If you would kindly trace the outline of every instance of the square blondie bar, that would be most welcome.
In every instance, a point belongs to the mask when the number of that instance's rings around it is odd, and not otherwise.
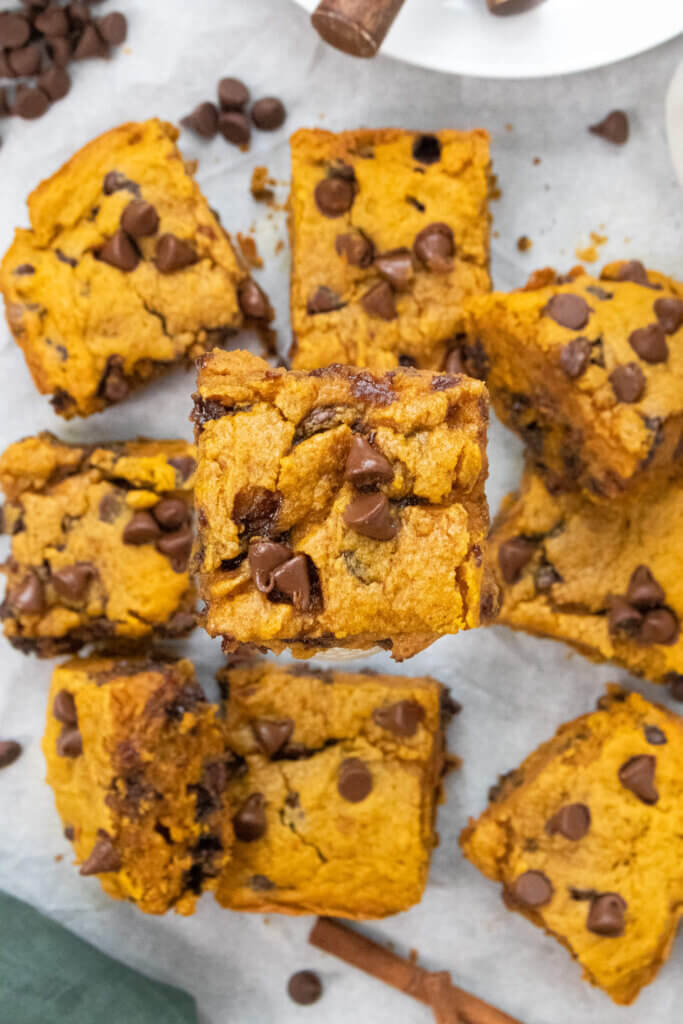
[[[463,304],[466,298],[489,290],[489,139],[484,131],[443,131],[429,134],[391,129],[334,133],[302,129],[291,138],[292,184],[290,203],[290,230],[292,250],[291,314],[294,337],[292,367],[309,370],[338,362],[382,371],[401,365],[437,370],[445,367],[463,325]],[[453,358],[461,369],[462,345]]]
[[[175,143],[178,133],[172,125],[154,119],[120,126],[94,140],[31,194],[28,201],[31,230],[19,229],[0,266],[0,289],[4,295],[8,325],[23,352],[38,390],[52,396],[54,411],[65,417],[86,416],[122,399],[162,370],[212,348],[249,321],[264,324],[272,315],[267,299],[238,260],[230,240],[207,203]]]
[[[194,627],[196,594],[187,569],[193,538],[192,488],[196,466],[194,446],[183,441],[136,441],[86,446],[64,444],[48,432],[14,443],[0,457],[0,485],[7,498],[3,511],[3,530],[11,536],[11,554],[3,568],[8,580],[2,611],[5,635],[16,649],[48,657],[61,652],[75,651],[87,643],[104,641],[114,645],[155,637],[170,637],[184,634]]]
[[[466,329],[469,347],[482,346],[488,362],[487,379],[494,407],[500,418],[524,440],[537,463],[561,486],[580,486],[597,496],[612,497],[637,484],[645,471],[669,464],[680,457],[683,438],[683,285],[634,261],[610,264],[598,280],[580,269],[560,280],[552,271],[536,273],[524,290],[473,299],[468,308]]]
[[[309,373],[275,370],[247,352],[213,352],[201,360],[195,405],[198,469],[195,491],[198,522],[197,564],[209,635],[223,637],[226,651],[250,643],[279,652],[289,646],[297,658],[331,647],[366,649],[380,644],[399,660],[418,652],[440,636],[479,625],[484,553],[488,516],[485,496],[487,403],[485,385],[468,377],[405,369],[377,376],[349,367],[333,366]],[[494,594],[484,586],[483,613],[490,614]]]
[[[597,711],[566,724],[517,769],[502,777],[491,793],[491,805],[477,821],[471,821],[461,836],[462,851],[487,877],[502,883],[505,903],[559,940],[582,966],[586,978],[620,1004],[630,1004],[668,958],[683,909],[683,879],[679,868],[683,854],[683,719],[664,708],[612,686]]]

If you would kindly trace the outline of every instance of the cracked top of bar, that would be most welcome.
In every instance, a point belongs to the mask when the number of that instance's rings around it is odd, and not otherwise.
[[[198,530],[197,564],[207,608],[206,625],[211,635],[224,635],[228,649],[243,642],[278,651],[289,645],[297,657],[330,647],[366,648],[381,644],[400,660],[427,646],[440,635],[478,626],[488,514],[485,497],[487,401],[485,385],[462,375],[435,374],[409,369],[380,375],[337,365],[309,373],[278,370],[246,352],[215,352],[203,358],[195,401],[199,468],[196,483]],[[489,615],[494,596],[485,586],[484,611]]]
[[[25,356],[37,389],[50,396],[56,412],[65,417],[86,416],[126,397],[131,391],[171,364],[199,355],[241,327],[247,318],[265,321],[271,316],[267,300],[239,263],[231,242],[192,176],[195,167],[185,162],[175,143],[178,132],[172,125],[154,119],[120,126],[93,140],[28,197],[31,230],[18,229],[0,268],[0,289],[4,294],[8,325]]]

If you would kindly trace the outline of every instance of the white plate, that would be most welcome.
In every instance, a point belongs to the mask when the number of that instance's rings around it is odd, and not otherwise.
[[[575,72],[615,62],[655,46],[683,32],[683,0],[547,0],[526,13],[506,18],[491,16],[484,0],[408,0],[382,47],[383,54],[414,64],[441,71],[496,78],[527,78]],[[311,13],[317,5],[317,0],[295,0]]]

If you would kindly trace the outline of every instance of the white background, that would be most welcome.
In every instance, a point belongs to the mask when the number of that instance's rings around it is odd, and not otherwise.
[[[319,45],[303,11],[286,0],[111,1],[97,13],[116,7],[130,16],[128,49],[110,63],[90,61],[74,68],[74,92],[39,122],[0,121],[0,250],[9,244],[14,226],[26,224],[25,194],[91,137],[125,120],[157,115],[176,121],[199,101],[211,97],[219,76],[243,76],[255,96],[280,93],[289,108],[286,130],[257,136],[247,155],[218,139],[208,144],[184,133],[180,143],[188,156],[200,158],[199,182],[231,231],[255,229],[267,268],[260,277],[276,304],[281,345],[287,342],[287,249],[275,255],[275,243],[284,236],[284,218],[251,201],[248,191],[251,168],[262,162],[284,183],[288,172],[287,133],[300,126],[346,127],[395,125],[425,129],[487,127],[503,195],[494,205],[493,274],[498,288],[515,287],[538,265],[571,266],[592,229],[609,236],[602,261],[627,256],[681,277],[681,198],[665,139],[663,97],[683,52],[681,39],[614,67],[562,79],[508,82],[446,77],[383,60],[356,63]],[[626,679],[615,667],[591,665],[562,646],[494,628],[444,640],[395,671],[417,674],[428,671],[450,685],[465,709],[452,725],[450,746],[464,758],[464,768],[448,780],[448,802],[439,815],[440,844],[423,904],[406,914],[366,927],[369,933],[394,942],[401,952],[416,947],[426,967],[450,970],[455,981],[529,1024],[674,1024],[679,1021],[683,939],[658,979],[631,1009],[620,1008],[579,980],[580,971],[558,944],[502,907],[499,890],[462,859],[456,840],[468,817],[483,810],[488,786],[567,719],[591,709],[605,681]],[[185,986],[196,994],[202,1024],[283,1024],[324,1019],[329,1024],[356,1019],[377,1024],[424,1024],[432,1018],[425,1008],[306,946],[310,920],[230,914],[205,897],[194,918],[151,918],[103,896],[96,880],[79,878],[46,785],[40,743],[51,664],[24,657],[1,644],[0,736],[21,740],[25,755],[0,775],[0,886],[39,907],[104,950],[158,978]],[[61,422],[33,387],[21,355],[3,325],[0,329],[0,444],[46,428],[73,440],[124,438],[139,434],[188,437],[192,376],[179,371],[120,407],[84,421]],[[490,449],[492,510],[515,483],[520,469],[519,445],[494,422]],[[325,987],[324,1000],[311,1009],[294,1006],[284,993],[289,974],[307,966],[320,971]],[[620,150],[587,133],[585,128],[615,106],[629,111],[632,139]],[[200,635],[190,644],[205,682],[220,663],[219,645]],[[530,253],[518,254],[515,241],[522,233],[534,240]],[[666,700],[663,690],[640,683],[641,692]],[[392,670],[388,657],[376,656],[373,667]]]

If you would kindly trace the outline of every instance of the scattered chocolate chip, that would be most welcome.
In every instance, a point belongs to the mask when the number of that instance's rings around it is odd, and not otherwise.
[[[264,593],[268,593],[273,589],[272,570],[292,558],[294,552],[288,545],[267,541],[258,541],[250,543],[248,557],[251,576],[258,589]]]
[[[88,858],[80,867],[80,875],[87,876],[118,871],[121,867],[121,858],[108,834],[100,830],[95,844]]]
[[[441,158],[441,144],[439,139],[434,135],[419,135],[414,141],[412,149],[413,158],[420,163],[428,165],[438,162]]]
[[[120,223],[123,230],[128,234],[136,238],[149,236],[155,234],[159,226],[159,216],[154,206],[142,199],[133,199],[126,207],[122,214]]]
[[[601,121],[589,126],[589,131],[611,143],[617,145],[623,145],[628,140],[629,134],[629,123],[627,115],[621,110],[613,110]]]
[[[390,286],[386,281],[382,281],[372,287],[362,296],[361,301],[363,308],[368,315],[378,317],[385,320],[390,321],[396,318],[397,314],[393,292]]]
[[[645,565],[639,565],[633,572],[630,578],[626,594],[628,601],[640,610],[646,610],[663,605],[665,601],[665,593],[662,587],[658,584],[649,568]]]
[[[19,47],[23,47],[30,37],[31,33],[30,25],[27,19],[20,14],[7,11],[3,11],[0,15],[0,46],[9,49],[15,49]]]
[[[24,579],[18,587],[11,594],[10,602],[13,609],[19,613],[28,614],[41,614],[45,607],[45,597],[42,582],[36,574],[31,572]]]
[[[532,557],[536,549],[536,544],[520,536],[508,539],[501,544],[498,553],[498,562],[505,582],[511,584],[518,581],[525,567]]]
[[[586,369],[590,361],[592,350],[591,342],[582,336],[571,340],[563,346],[560,352],[560,365],[566,375],[572,379],[576,379],[582,375]]]
[[[251,110],[251,117],[256,127],[263,131],[273,131],[278,129],[283,125],[286,118],[286,111],[282,102],[277,97],[265,97],[255,102]]]
[[[160,236],[156,244],[155,255],[155,263],[160,273],[169,274],[193,265],[197,260],[196,252],[190,243],[170,233],[166,233]]]
[[[589,808],[584,803],[577,803],[564,806],[549,819],[546,825],[547,832],[551,835],[560,834],[569,840],[576,841],[580,840],[588,833],[591,823],[591,816]]]
[[[100,501],[98,509],[98,517],[102,522],[113,523],[123,508],[123,502],[121,494],[116,492],[111,492],[104,495]]]
[[[193,109],[188,115],[181,119],[181,125],[204,138],[212,139],[218,131],[218,110],[214,103],[208,102],[202,102]]]
[[[127,21],[124,15],[119,12],[112,12],[96,22],[97,28],[102,39],[107,43],[114,46],[120,45],[126,40],[127,34]]]
[[[54,65],[63,68],[71,61],[73,54],[73,47],[71,39],[67,37],[51,37],[47,42],[47,49]]]
[[[13,740],[0,740],[0,769],[8,767],[18,759],[22,752],[22,748],[20,744]]]
[[[272,571],[271,576],[274,591],[291,599],[295,608],[300,611],[309,611],[311,604],[311,584],[307,558],[304,554],[300,554],[279,565]]]
[[[317,184],[314,191],[315,202],[320,212],[328,218],[337,218],[350,210],[353,204],[355,193],[354,181],[342,177],[337,174],[324,179]]]
[[[77,563],[52,572],[51,579],[56,592],[61,596],[70,600],[79,601],[84,597],[95,573],[94,565],[88,563]]]
[[[58,756],[69,758],[77,758],[82,754],[83,750],[82,737],[78,728],[74,726],[64,725],[56,743],[56,751]]]
[[[374,265],[380,275],[397,291],[405,291],[409,289],[414,276],[414,270],[413,255],[410,249],[404,247],[385,252],[377,256],[374,261]]]
[[[232,517],[242,528],[247,535],[261,535],[270,536],[274,531],[282,502],[282,494],[277,491],[272,491],[262,487],[240,489],[235,496],[233,504]]]
[[[266,755],[271,758],[281,750],[289,741],[294,731],[294,722],[291,718],[277,721],[262,719],[252,721],[251,726],[258,744]]]
[[[624,933],[625,925],[625,914],[628,906],[621,896],[615,893],[606,893],[593,896],[587,919],[587,929],[596,934],[607,937],[619,937]]]
[[[622,596],[611,596],[609,600],[608,613],[608,628],[611,635],[623,633],[629,636],[636,636],[641,628],[643,620],[643,614]]]
[[[73,695],[65,689],[61,689],[55,696],[52,706],[52,713],[55,719],[65,725],[73,726],[77,725],[77,714],[75,702]]]
[[[585,300],[580,296],[569,293],[560,293],[551,297],[542,312],[561,326],[574,330],[582,329],[588,322],[590,315],[590,308]]]
[[[616,278],[619,281],[633,283],[649,287],[653,287],[649,281],[647,271],[642,262],[635,260],[631,260],[621,264],[618,270]]]
[[[231,77],[227,77],[220,80],[218,84],[218,98],[222,109],[228,111],[239,111],[243,109],[249,100],[250,96],[249,91],[245,85],[241,80]]]
[[[96,255],[99,260],[108,264],[115,268],[125,272],[131,272],[137,267],[140,257],[137,247],[124,230],[119,230],[96,251]]]
[[[73,56],[76,60],[96,58],[105,58],[109,56],[109,47],[102,37],[94,24],[90,23],[85,25],[81,35],[74,49]]]
[[[265,810],[265,797],[260,793],[252,793],[232,819],[235,835],[238,840],[245,842],[251,842],[262,838],[267,828],[267,820]]]
[[[51,101],[57,101],[65,97],[69,92],[71,85],[71,80],[69,74],[62,68],[58,66],[53,66],[40,75],[37,80],[37,86],[48,96]]]
[[[151,509],[152,515],[159,525],[165,530],[173,531],[178,529],[185,524],[188,518],[189,510],[187,504],[180,499],[172,498],[163,499],[156,505]]]
[[[170,559],[172,567],[176,572],[182,572],[186,570],[193,543],[193,529],[190,524],[176,531],[163,535],[156,543],[156,549]]]
[[[654,311],[661,328],[666,334],[672,334],[677,332],[683,325],[683,300],[671,298],[660,298],[654,301]]]
[[[646,327],[635,330],[631,333],[628,340],[631,346],[641,359],[649,363],[659,363],[667,360],[669,352],[664,331],[659,324],[651,324]]]
[[[649,744],[657,746],[662,745],[666,745],[668,741],[665,733],[659,727],[652,725],[644,725],[644,734],[646,739]]]
[[[317,315],[322,313],[326,313],[338,310],[346,305],[341,298],[341,296],[326,286],[319,286],[316,290],[309,298],[307,302],[307,313],[310,315]]]
[[[251,890],[255,892],[264,892],[271,891],[276,887],[274,882],[266,876],[261,874],[255,874],[249,878],[248,884]]]
[[[402,737],[412,737],[417,733],[418,727],[423,720],[425,715],[424,708],[416,701],[407,699],[387,706],[375,709],[372,714],[373,719],[378,726]]]
[[[69,31],[69,20],[65,9],[57,6],[48,6],[45,10],[37,15],[33,20],[34,27],[39,32],[47,36],[66,36]]]
[[[609,379],[615,395],[618,400],[627,403],[634,403],[639,401],[645,392],[646,380],[642,370],[637,364],[633,362],[616,367],[610,374]]]
[[[611,300],[613,297],[613,292],[609,292],[597,285],[587,285],[585,290],[592,295],[602,301]]]
[[[561,576],[551,564],[547,563],[542,563],[538,568],[535,574],[535,584],[537,591],[544,592],[551,590],[554,585],[563,581]]]
[[[112,356],[108,359],[105,371],[98,392],[102,396],[106,398],[108,402],[113,403],[119,402],[128,396],[130,389],[129,384],[125,376],[121,363],[121,357],[116,356]]]
[[[363,437],[354,434],[345,465],[344,479],[361,488],[389,482],[393,479],[394,473],[391,463],[374,447]]]
[[[125,527],[123,533],[123,539],[124,543],[137,546],[155,541],[161,536],[161,530],[157,522],[148,511],[141,510],[135,512]]]
[[[238,300],[240,308],[244,316],[257,320],[268,320],[271,315],[271,309],[267,298],[265,294],[259,286],[253,279],[248,278],[240,283],[238,290]]]
[[[366,269],[372,264],[374,257],[374,246],[370,240],[359,231],[355,231],[338,235],[335,241],[335,248],[338,255],[345,257],[349,265]]]
[[[674,643],[678,637],[679,631],[679,621],[676,615],[668,608],[655,608],[645,614],[637,640],[644,645],[661,644],[665,645]]]
[[[112,170],[106,174],[103,180],[103,191],[105,195],[110,195],[118,191],[125,190],[136,196],[140,194],[140,189],[139,185],[128,178],[121,172],[116,170]]]
[[[14,104],[12,110],[14,114],[25,119],[35,119],[43,115],[47,110],[49,106],[49,98],[41,89],[21,86],[16,92]]]
[[[168,462],[176,471],[181,482],[186,482],[196,470],[197,466],[196,460],[191,456],[169,457]]]
[[[523,906],[534,908],[544,906],[551,902],[554,892],[551,882],[541,871],[526,871],[516,878],[511,888],[511,893],[514,899]]]
[[[302,970],[292,975],[289,980],[287,988],[288,993],[292,1001],[300,1005],[310,1005],[318,1001],[322,994],[322,984],[317,974],[309,970]]]
[[[455,244],[452,230],[446,223],[436,222],[427,226],[418,233],[413,244],[413,251],[417,259],[430,270],[437,273],[446,273],[452,269],[455,252]]]
[[[372,775],[365,762],[358,758],[346,758],[339,766],[337,781],[338,792],[343,799],[352,803],[362,802],[369,794],[373,787]]]
[[[399,527],[397,520],[392,516],[389,503],[386,495],[381,493],[362,494],[349,503],[345,509],[343,515],[344,523],[360,535],[379,541],[387,541],[396,537]]]
[[[14,275],[19,276],[29,276],[35,274],[35,267],[29,263],[18,265],[13,271]]]
[[[618,776],[622,786],[632,792],[638,799],[647,804],[655,804],[659,799],[659,794],[655,785],[656,759],[653,755],[640,755],[628,759],[619,769]]]
[[[251,130],[250,123],[247,117],[244,113],[236,111],[224,111],[219,114],[218,121],[218,128],[220,132],[227,141],[238,146],[248,146],[251,136]]]

